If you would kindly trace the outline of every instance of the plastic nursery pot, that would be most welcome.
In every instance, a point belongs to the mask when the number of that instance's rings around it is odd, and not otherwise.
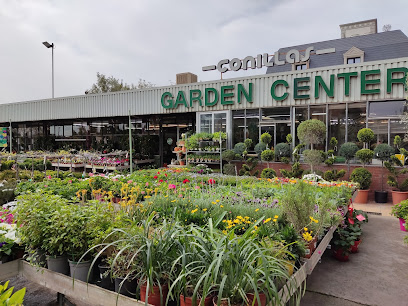
[[[406,220],[402,218],[399,218],[400,224],[400,230],[403,231],[407,231],[405,227]]]
[[[378,203],[387,203],[388,193],[387,191],[375,191],[375,202]]]
[[[343,249],[339,248],[340,249],[335,249],[334,252],[334,256],[338,261],[345,262],[349,261],[349,255],[344,253]]]
[[[253,306],[251,305],[258,306],[265,306],[267,302],[266,295],[263,293],[259,293],[259,297],[261,304],[258,304],[258,300],[255,295],[256,294],[248,293],[246,295],[248,299],[248,305]],[[254,301],[255,299],[255,303]]]
[[[136,297],[136,290],[138,282],[138,279],[128,280],[124,281],[121,288],[120,286],[121,284],[124,279],[123,277],[117,277],[114,282],[115,292],[122,294],[129,297],[134,298]]]
[[[105,289],[113,291],[115,290],[115,284],[109,274],[105,276],[105,272],[109,271],[111,267],[103,265],[98,265],[99,272],[100,282],[97,283],[97,285]]]
[[[182,295],[180,295],[180,306],[193,306],[200,305],[201,299],[197,299],[195,303],[193,305],[193,298],[191,297],[185,297]],[[211,306],[212,304],[212,296],[207,296],[204,300],[204,306]]]
[[[70,269],[68,263],[67,257],[65,256],[47,256],[47,265],[49,270],[60,273],[65,275],[69,275]]]
[[[34,253],[31,255],[29,256],[33,258],[32,259],[31,263],[38,266],[47,267],[47,259],[45,251],[44,251],[40,249],[35,249]]]
[[[70,276],[74,278],[75,280],[79,280],[84,282],[88,282],[88,273],[90,269],[91,263],[91,261],[84,261],[79,263],[74,261],[68,260],[70,269]],[[90,275],[90,279],[89,281],[91,281],[92,277],[92,272]]]
[[[358,251],[358,247],[361,242],[361,239],[355,241],[353,246],[351,246],[351,253],[357,253]]]
[[[161,286],[161,292],[159,286],[154,286],[151,288],[149,288],[147,299],[148,304],[150,304],[156,306],[160,306],[165,304],[167,298],[168,292],[168,285],[166,284]],[[147,301],[146,300],[146,290],[147,286],[145,282],[140,288],[140,300],[143,302]],[[162,299],[163,303],[161,303],[161,294],[162,292]]]
[[[354,200],[354,203],[365,204],[368,202],[368,196],[369,190],[358,190],[357,194]]]
[[[398,204],[403,201],[407,199],[408,199],[408,192],[392,191],[392,203],[394,204]]]
[[[309,242],[308,242],[305,255],[304,257],[306,258],[310,258],[312,255],[314,251],[317,247],[317,238],[316,236]]]

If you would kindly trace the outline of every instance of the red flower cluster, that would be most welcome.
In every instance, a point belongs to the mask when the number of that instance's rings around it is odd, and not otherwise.
[[[212,185],[216,183],[214,179],[209,179],[208,182],[208,184]]]
[[[187,179],[184,179],[183,182],[185,184],[191,182]]]

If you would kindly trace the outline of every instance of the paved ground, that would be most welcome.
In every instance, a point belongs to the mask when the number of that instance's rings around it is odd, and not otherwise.
[[[364,210],[362,211],[377,213],[382,215],[383,216],[391,216],[391,209],[393,205],[392,203],[386,203],[382,204],[380,203],[370,202],[366,204],[357,204],[355,203],[353,204],[355,209]]]
[[[363,240],[359,248],[359,253],[350,255],[350,261],[345,263],[336,261],[327,249],[322,259],[322,263],[318,264],[312,274],[307,278],[307,291],[300,306],[334,306],[377,305],[381,306],[408,305],[408,246],[403,244],[403,237],[408,234],[399,230],[399,220],[392,217],[369,214],[369,222],[363,226]]]

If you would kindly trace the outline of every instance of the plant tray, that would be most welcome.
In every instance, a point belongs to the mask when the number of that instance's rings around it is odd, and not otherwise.
[[[83,164],[79,164],[77,163],[78,164],[73,163],[72,165],[69,163],[59,163],[59,167],[62,168],[84,168],[85,164],[81,163]],[[58,167],[58,163],[53,162],[52,165],[54,167]]]
[[[109,166],[97,165],[93,165],[87,164],[86,167],[88,169],[93,169],[104,170],[104,169],[113,171],[118,170],[118,171],[122,170],[127,169],[130,167],[128,166]]]
[[[141,164],[152,163],[156,161],[153,159],[146,159],[144,160],[136,160],[132,162],[137,165],[137,164]]]
[[[123,295],[119,295],[115,292],[104,289],[95,285],[77,280],[73,281],[73,278],[44,268],[35,267],[24,261],[18,260],[0,265],[0,280],[5,280],[15,276],[20,275],[24,277],[29,281],[36,283],[42,286],[63,294],[68,297],[74,298],[90,305],[110,305],[133,306],[137,305],[141,306],[145,305],[145,303]]]

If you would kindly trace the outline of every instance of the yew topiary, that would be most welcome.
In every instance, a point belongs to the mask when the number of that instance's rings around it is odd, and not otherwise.
[[[325,124],[321,121],[316,119],[310,119],[312,120],[307,120],[301,123],[300,124],[297,129],[297,133],[298,137],[301,142],[306,144],[310,144],[312,149],[315,144],[318,144],[323,142],[326,136],[326,128]]]
[[[357,135],[357,137],[359,141],[364,143],[364,148],[368,148],[368,144],[373,140],[375,136],[373,131],[369,128],[362,128],[364,129],[360,129]]]

